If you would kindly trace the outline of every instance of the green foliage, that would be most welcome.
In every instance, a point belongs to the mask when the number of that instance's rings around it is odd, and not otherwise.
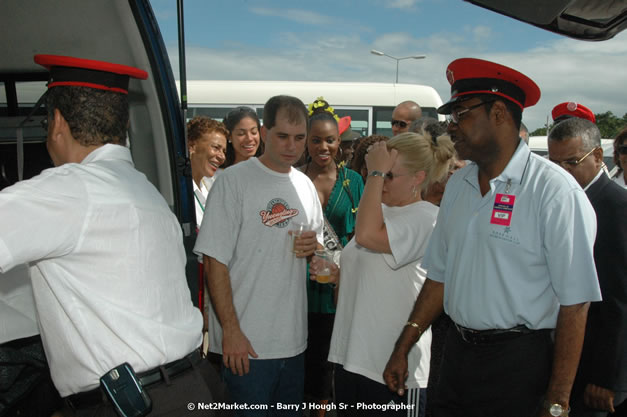
[[[622,118],[616,116],[610,111],[606,111],[608,112],[595,114],[596,123],[601,133],[601,137],[611,139],[615,138],[620,131],[627,126],[627,113],[624,114]],[[547,127],[538,128],[529,134],[531,136],[546,136],[553,125],[552,124]]]
[[[621,118],[617,117],[610,111],[607,112],[595,114],[596,120],[597,125],[600,131],[603,138],[614,138],[627,124],[627,113]]]
[[[547,134],[547,128],[545,127],[541,127],[543,128],[539,128],[530,133],[530,136],[546,136]]]

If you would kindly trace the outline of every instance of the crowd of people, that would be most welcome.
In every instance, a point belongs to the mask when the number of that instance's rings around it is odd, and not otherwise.
[[[39,55],[34,59],[51,72],[46,95],[48,150],[56,167],[0,191],[0,268],[1,310],[8,319],[0,332],[0,359],[11,365],[0,376],[0,415],[65,415],[69,416],[170,415],[303,416],[323,416],[331,410],[339,416],[608,416],[627,400],[627,143],[627,126],[614,140],[614,159],[619,169],[616,179],[608,176],[593,111],[571,101],[555,105],[546,159],[531,152],[526,143],[522,112],[540,100],[540,88],[526,75],[497,63],[469,58],[454,60],[446,70],[452,97],[437,110],[448,122],[423,116],[419,103],[404,101],[392,111],[392,135],[360,137],[322,96],[307,104],[287,94],[270,97],[263,109],[263,125],[254,109],[237,106],[220,121],[198,115],[187,122],[188,149],[198,234],[194,249],[202,282],[198,309],[191,302],[185,274],[186,259],[179,223],[157,191],[133,166],[126,140],[129,77],[145,79],[148,74],[136,68],[75,58]],[[200,404],[222,404],[222,410],[194,408]],[[25,216],[31,220],[18,231],[12,226]]]

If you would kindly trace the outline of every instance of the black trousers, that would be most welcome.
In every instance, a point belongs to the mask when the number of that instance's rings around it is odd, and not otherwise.
[[[543,330],[521,335],[513,339],[497,343],[476,345],[465,342],[455,327],[451,326],[448,331],[439,380],[434,399],[434,417],[533,417],[539,412],[551,373],[553,346],[549,330]]]
[[[171,378],[169,383],[162,382],[147,387],[147,391],[152,401],[152,411],[147,415],[157,417],[179,417],[187,415],[200,416],[210,416],[231,415],[221,411],[203,409],[198,404],[209,404],[218,402],[220,399],[215,398],[209,388],[211,380],[220,379],[215,370],[208,361],[202,360],[197,366]],[[65,417],[119,417],[110,403],[106,402],[97,406],[66,411]]]

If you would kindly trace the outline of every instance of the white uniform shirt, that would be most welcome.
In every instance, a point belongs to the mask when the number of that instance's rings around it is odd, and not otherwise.
[[[293,357],[303,352],[306,347],[307,338],[306,259],[294,257],[292,239],[287,235],[291,221],[308,222],[318,234],[318,241],[322,243],[323,214],[316,189],[307,176],[295,169],[285,174],[270,170],[255,157],[225,169],[217,178],[208,197],[204,218],[194,250],[198,254],[206,254],[228,267],[233,297],[233,302],[241,328],[261,360]],[[212,307],[209,316],[210,351],[221,354],[222,344],[222,330]]]
[[[19,265],[4,273],[0,273],[0,344],[14,340],[33,336],[39,334],[36,316],[33,293],[30,278],[29,270],[27,265]]]
[[[29,262],[42,336],[54,383],[62,397],[98,387],[100,375],[126,361],[139,373],[183,357],[201,344],[202,316],[192,304],[184,272],[186,260],[179,223],[158,191],[133,166],[129,149],[116,145],[106,145],[93,151],[79,164],[68,164],[46,170],[33,179],[21,182],[0,192],[0,272],[4,272],[21,263]]]
[[[421,201],[402,207],[384,207],[383,213],[392,254],[377,253],[360,246],[352,239],[342,251],[340,290],[328,361],[341,364],[348,371],[362,375],[384,385],[382,376],[397,339],[406,323],[426,277],[426,271],[419,266],[435,224],[438,208],[429,202]],[[409,375],[406,383],[409,388],[427,387],[430,362],[431,328],[429,327],[410,351],[408,357]]]
[[[571,305],[588,301],[599,301],[601,297],[593,256],[593,246],[596,234],[596,220],[595,213],[586,195],[570,174],[555,164],[531,152],[522,141],[502,174],[490,181],[490,190],[481,197],[478,180],[478,166],[473,163],[455,173],[447,184],[434,231],[423,264],[429,278],[444,283],[444,309],[454,322],[476,330],[511,328],[522,324],[532,329],[555,328],[559,305]],[[496,194],[515,196],[510,226],[494,223]],[[506,211],[496,215],[507,215]]]

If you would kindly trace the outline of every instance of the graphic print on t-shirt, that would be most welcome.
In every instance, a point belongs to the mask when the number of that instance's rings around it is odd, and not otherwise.
[[[273,198],[268,204],[266,210],[260,211],[261,220],[264,225],[270,227],[276,226],[282,228],[287,226],[290,218],[297,216],[299,213],[299,209],[290,209],[288,204],[285,200],[278,198]]]

